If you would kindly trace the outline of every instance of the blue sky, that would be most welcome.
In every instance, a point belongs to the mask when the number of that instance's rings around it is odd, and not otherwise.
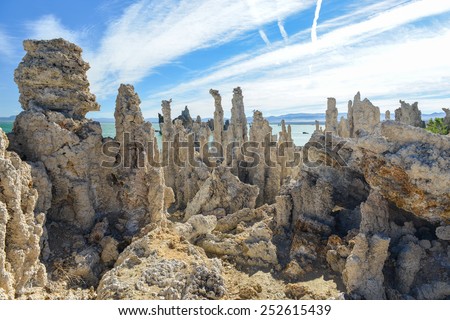
[[[22,40],[27,39],[47,39],[62,37],[83,47],[83,58],[91,64],[88,76],[92,90],[101,106],[101,112],[89,113],[88,117],[113,117],[115,98],[120,83],[129,83],[134,85],[142,100],[141,106],[146,117],[156,117],[162,99],[173,98],[173,115],[178,114],[187,104],[193,115],[199,114],[203,117],[211,117],[213,113],[213,101],[208,92],[211,87],[221,91],[226,116],[231,108],[232,88],[242,86],[248,115],[252,109],[260,109],[266,116],[302,112],[324,112],[327,97],[336,97],[341,112],[346,112],[348,100],[358,91],[383,110],[393,110],[399,106],[399,98],[408,102],[419,101],[419,107],[426,113],[438,111],[443,107],[450,107],[450,0],[377,0],[157,0],[84,0],[72,1],[50,0],[6,0],[0,2],[0,116],[14,115],[22,111],[18,102],[18,91],[13,79],[14,70],[23,57]]]

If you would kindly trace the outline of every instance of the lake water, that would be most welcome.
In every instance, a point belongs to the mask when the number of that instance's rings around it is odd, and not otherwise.
[[[8,133],[12,131],[13,126],[13,122],[0,122],[0,128],[2,128],[5,133]]]
[[[311,124],[291,124],[292,132],[292,137],[296,146],[302,146],[308,142],[311,136],[315,129],[315,125]],[[105,137],[115,137],[115,123],[101,123],[103,135]],[[0,127],[7,133],[11,131],[13,126],[13,122],[0,122]],[[271,124],[274,134],[281,131],[281,127],[276,124]],[[153,128],[159,130],[159,123],[152,123]],[[161,145],[161,136],[157,133],[156,135],[159,145]]]

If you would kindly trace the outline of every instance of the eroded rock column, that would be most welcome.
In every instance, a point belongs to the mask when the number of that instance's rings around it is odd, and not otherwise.
[[[11,299],[20,294],[28,287],[35,285],[44,286],[47,280],[46,269],[39,259],[41,251],[40,242],[46,217],[44,212],[35,212],[38,196],[37,190],[32,187],[31,167],[26,163],[21,161],[17,154],[6,151],[8,141],[4,133],[0,128],[0,299]]]
[[[380,112],[379,108],[373,105],[367,98],[361,101],[361,97],[359,92],[355,95],[353,103],[349,102],[349,108],[348,117],[350,129],[350,137],[356,137],[358,130],[362,130],[367,133],[371,133],[374,131],[375,127],[380,121]]]
[[[338,123],[338,110],[336,107],[336,99],[334,98],[328,98],[327,103],[326,118],[325,131],[329,131],[335,133],[333,134],[337,133]]]
[[[221,95],[220,95],[218,90],[210,89],[210,91],[209,92],[214,99],[215,110],[214,113],[214,131],[213,133],[214,137],[214,141],[222,145],[222,148],[225,148],[226,140],[225,142],[224,127],[224,112],[222,106],[222,100]],[[223,153],[219,155],[222,157]]]
[[[418,107],[418,102],[413,103],[412,105],[407,103],[404,101],[400,100],[401,107],[395,110],[395,121],[396,121],[409,125],[422,128],[426,126],[425,125],[421,118],[421,112]]]

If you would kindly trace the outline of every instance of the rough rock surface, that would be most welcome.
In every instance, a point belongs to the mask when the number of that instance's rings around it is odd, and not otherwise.
[[[355,237],[353,250],[346,260],[345,268],[343,272],[343,279],[349,294],[356,294],[358,298],[373,299],[385,299],[385,293],[383,284],[384,278],[382,270],[388,255],[389,238],[384,237],[377,234],[370,236],[360,233]]]
[[[441,226],[437,228],[436,229],[436,235],[439,239],[443,240],[450,241],[450,226],[448,225],[446,226]]]
[[[445,113],[444,122],[445,125],[450,128],[450,109],[446,108],[442,108],[442,109]]]
[[[336,99],[334,98],[328,98],[327,104],[326,115],[325,131],[331,131],[329,132],[337,133],[338,125],[338,110],[336,107]]]
[[[339,122],[337,131],[338,135],[339,136],[343,138],[348,138],[350,137],[349,124],[348,120],[343,117],[341,117],[340,122]]]
[[[350,137],[356,137],[359,130],[363,130],[368,133],[372,133],[375,127],[380,121],[380,112],[379,108],[373,105],[367,98],[361,101],[361,97],[359,91],[355,96],[353,102],[349,101],[349,108],[348,116],[350,127]]]
[[[391,120],[391,114],[389,110],[388,109],[385,113],[385,120]]]
[[[395,110],[395,121],[401,122],[401,123],[409,125],[416,127],[425,127],[425,125],[421,118],[421,112],[418,107],[418,102],[413,103],[412,105],[407,103],[404,101],[400,100],[401,107]]]
[[[185,109],[180,113],[182,114],[173,120],[181,120],[182,122],[182,124],[185,128],[190,129],[192,128],[194,122],[190,114],[190,112],[188,106],[185,106]]]
[[[186,241],[183,241],[177,233],[169,229],[157,229],[136,240],[121,253],[113,269],[107,272],[102,278],[97,290],[98,299],[196,299],[220,299],[225,293],[224,281],[222,275],[222,266],[220,261],[216,259],[208,259],[203,251]]]
[[[166,212],[166,208],[173,202],[173,191],[165,185],[162,168],[151,166],[146,158],[149,154],[157,157],[157,146],[148,143],[154,143],[154,130],[151,124],[144,121],[140,108],[140,100],[131,85],[121,85],[117,96],[115,116],[116,122],[116,139],[120,144],[121,165],[119,164],[115,176],[117,188],[116,195],[128,221],[126,227],[131,234],[135,233],[141,228],[150,223],[158,223],[162,221]]]
[[[448,221],[450,217],[450,185],[446,182],[450,181],[450,173],[448,169],[450,165],[450,141],[448,137],[433,134],[421,129],[408,126],[392,121],[384,121],[377,128],[375,133],[359,140],[358,145],[365,153],[361,162],[365,178],[372,188],[378,189],[383,196],[400,208],[432,221]]]
[[[254,209],[259,190],[257,186],[248,185],[241,182],[225,167],[218,167],[213,172],[209,178],[205,181],[193,199],[186,208],[185,213],[185,220],[186,220],[195,215],[200,214],[206,215],[213,214],[218,209],[224,209],[226,214],[230,214],[244,208]]]
[[[197,244],[201,247],[208,253],[236,263],[245,266],[257,266],[266,268],[278,264],[277,251],[276,247],[272,241],[272,231],[269,224],[273,215],[273,207],[267,205],[254,209],[243,209],[219,219],[215,231],[199,240]]]
[[[140,100],[132,85],[120,85],[116,103],[116,138],[103,138],[99,124],[85,118],[86,111],[98,109],[94,96],[90,94],[85,72],[89,66],[81,60],[81,49],[61,39],[49,41],[26,41],[28,53],[15,73],[24,110],[17,118],[8,144],[4,134],[0,132],[0,298],[24,298],[229,299],[323,299],[334,297],[362,299],[446,299],[450,296],[449,194],[449,137],[431,134],[413,126],[387,120],[380,123],[379,109],[358,94],[348,108],[348,117],[338,123],[335,99],[328,100],[326,129],[334,132],[326,135],[318,125],[307,148],[301,149],[292,144],[292,128],[282,121],[278,139],[260,112],[254,110],[254,120],[248,133],[241,88],[234,89],[231,120],[224,123],[220,94],[214,90],[209,91],[215,102],[214,126],[198,117],[193,121],[187,108],[178,119],[171,120],[171,100],[162,102],[161,131],[164,144],[161,152],[156,144],[153,127],[144,121],[140,108]],[[262,166],[251,167],[252,154],[236,152],[209,162],[205,155],[212,128],[217,142],[270,142],[271,146],[287,147],[281,152],[256,146]],[[306,151],[308,156],[299,166],[291,167],[289,161]],[[49,272],[48,279],[39,257]],[[274,163],[266,167],[269,158]]]
[[[274,161],[277,159],[277,154],[275,148],[266,154],[263,146],[263,142],[271,141],[272,137],[272,129],[269,124],[260,111],[254,111],[253,122],[250,131],[250,141],[258,143],[258,146],[254,149],[259,156],[258,163],[256,158],[250,159],[251,163],[248,169],[248,183],[257,186],[259,189],[258,197],[255,205],[260,206],[266,203],[271,204],[275,202],[275,198],[278,194],[280,189],[282,169],[279,163]],[[282,133],[285,139],[289,139],[285,126],[283,126],[284,130]],[[271,160],[273,162],[270,166],[266,164]]]
[[[64,89],[57,100],[48,100],[45,91],[29,90],[29,82],[23,74],[36,63],[41,69],[49,68],[48,80],[63,84],[71,78],[65,73],[73,74],[74,89],[88,95],[88,82],[77,85],[77,81],[85,80],[87,67],[80,57],[81,51],[75,46],[63,40],[48,41],[25,41],[25,47],[33,57],[35,49],[44,57],[32,59],[27,55],[17,69],[16,78],[21,95],[24,111],[17,117],[10,137],[11,143],[10,149],[16,151],[22,158],[31,162],[34,185],[40,191],[36,209],[47,210],[47,222],[41,242],[43,248],[42,257],[50,266],[52,274],[78,280],[69,281],[95,285],[102,270],[114,261],[116,243],[136,233],[149,223],[161,223],[165,218],[166,210],[173,201],[173,191],[165,186],[162,169],[149,166],[148,161],[143,161],[148,152],[147,143],[154,140],[154,132],[150,124],[144,121],[139,106],[140,101],[132,86],[124,85],[120,86],[116,104],[116,139],[103,139],[100,124],[84,118],[85,104],[73,109],[65,109],[60,106],[77,106],[73,96],[64,94]],[[100,245],[101,237],[91,247],[82,236],[91,233],[96,222],[105,216],[111,216],[110,222],[102,236],[115,234],[115,238]],[[58,57],[58,63],[45,58],[48,52],[49,57]],[[31,102],[45,100],[45,104]]]
[[[221,144],[222,144],[223,147],[226,143],[224,133],[224,112],[222,106],[222,100],[221,95],[220,95],[218,90],[210,89],[210,91],[209,92],[214,99],[214,104],[215,108],[214,115],[214,141]]]
[[[45,221],[45,212],[35,212],[38,196],[37,190],[32,187],[31,167],[20,159],[17,154],[6,151],[8,140],[4,132],[0,128],[0,296],[4,298],[12,298],[23,293],[27,287],[45,285],[47,278],[45,266],[38,260],[41,252],[40,241],[43,232],[43,225]]]
[[[248,134],[247,121],[245,113],[242,91],[240,87],[236,87],[238,88],[233,89],[233,93],[231,113],[231,118],[228,126],[226,132],[226,140],[227,144],[233,143],[238,146],[242,146],[242,144],[248,141]],[[227,166],[231,166],[233,174],[239,177],[239,165],[242,160],[243,156],[240,152],[240,148],[234,148],[226,153],[226,161],[224,162]]]
[[[40,41],[28,40],[24,41],[24,48],[27,52],[21,63],[15,72],[15,82],[18,84],[20,93],[20,102],[24,111],[34,107],[39,107],[55,111],[62,112],[71,116],[84,116],[87,112],[99,110],[100,106],[96,103],[94,95],[89,92],[89,83],[86,76],[86,72],[89,68],[89,64],[83,61],[81,57],[82,50],[77,46],[62,39],[54,39],[56,40]]]

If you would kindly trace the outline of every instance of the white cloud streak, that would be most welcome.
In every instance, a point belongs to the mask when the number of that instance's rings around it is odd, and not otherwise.
[[[266,34],[261,28],[259,31],[259,34],[260,36],[267,46],[270,46],[271,44],[271,43]]]
[[[442,19],[441,24],[433,24],[429,26],[414,27],[411,23],[436,15],[450,12],[450,3],[444,4],[438,0],[424,0],[404,4],[387,11],[371,12],[365,19],[360,17],[360,22],[340,27],[322,35],[316,43],[306,42],[283,46],[273,43],[274,50],[267,52],[259,52],[253,56],[242,56],[242,59],[231,63],[223,62],[223,67],[166,91],[149,97],[144,101],[143,106],[156,106],[161,98],[174,97],[174,104],[191,105],[193,112],[207,115],[211,115],[212,103],[207,93],[208,88],[215,87],[223,93],[223,102],[231,98],[231,89],[239,84],[243,88],[247,106],[251,108],[259,108],[267,115],[288,112],[323,112],[327,96],[335,96],[342,105],[342,111],[346,110],[345,103],[359,90],[384,110],[397,108],[399,98],[409,101],[419,100],[422,111],[435,111],[445,106],[443,97],[450,94],[445,90],[450,88],[450,77],[446,71],[450,69],[450,49],[447,44],[450,43],[450,19]],[[314,65],[314,74],[309,74],[308,65]],[[155,112],[156,108],[147,110]]]
[[[0,55],[6,56],[7,57],[11,57],[13,54],[13,47],[10,36],[4,31],[0,29]]]
[[[26,27],[28,31],[29,37],[33,39],[46,40],[57,38],[63,38],[69,41],[79,44],[81,39],[82,32],[73,31],[67,28],[62,24],[60,20],[53,15],[45,15],[37,20],[26,23]]]
[[[322,0],[317,0],[315,14],[311,30],[311,38],[312,42],[318,41],[317,40],[317,23],[319,18],[322,2]]]
[[[283,21],[279,20],[278,21],[278,27],[280,31],[280,33],[285,41],[287,41],[289,37],[284,27]]]
[[[299,12],[313,5],[315,1],[293,0],[289,1],[279,0],[249,0],[245,1],[227,0],[141,0],[126,9],[123,15],[108,27],[97,51],[87,52],[86,57],[90,62],[92,68],[89,72],[92,90],[99,96],[107,95],[115,92],[119,83],[123,82],[136,83],[152,73],[156,67],[169,63],[188,53],[201,49],[217,46],[235,39],[246,32],[260,29],[265,24],[273,22]]]

